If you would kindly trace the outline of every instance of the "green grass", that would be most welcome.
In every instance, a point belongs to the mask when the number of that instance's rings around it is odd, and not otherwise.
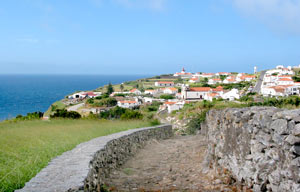
[[[41,121],[3,122],[0,123],[0,191],[12,191],[19,188],[23,188],[24,184],[37,174],[42,168],[46,166],[50,160],[66,151],[73,149],[78,144],[89,140],[93,138],[110,134],[134,128],[144,127],[151,125],[147,122],[141,121],[116,121],[94,120],[62,120]]]
[[[51,105],[54,105],[55,105],[57,109],[63,109],[67,106],[61,101],[57,101]],[[51,106],[50,106],[46,112],[45,111],[44,116],[50,116],[52,112],[51,110]]]

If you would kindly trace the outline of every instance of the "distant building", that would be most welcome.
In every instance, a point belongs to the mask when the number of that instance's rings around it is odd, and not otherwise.
[[[183,108],[183,107],[185,103],[185,101],[168,101],[166,102],[162,105],[161,105],[159,110],[163,110],[167,109],[168,113],[170,113],[175,110],[179,110],[179,109]]]
[[[181,72],[179,72],[175,73],[174,76],[179,77],[181,77],[183,79],[187,79],[192,78],[193,74],[191,73],[185,72],[185,70],[183,67]]]
[[[221,97],[226,100],[228,100],[233,101],[233,100],[241,98],[240,97],[240,95],[238,89],[233,89],[229,91],[224,93]]]
[[[200,81],[199,77],[193,77],[188,81],[191,83],[195,83]]]
[[[209,87],[183,87],[182,90],[182,99],[187,100],[202,100],[207,98],[207,94],[211,92],[211,88]]]
[[[222,83],[222,80],[219,78],[215,78],[213,79],[209,79],[208,84],[209,84],[212,85],[210,84]]]
[[[166,88],[162,88],[162,92],[165,94],[176,94],[178,91],[178,89],[173,87],[170,87]]]
[[[130,93],[137,95],[141,95],[143,93],[141,91],[135,88],[131,90],[130,89]]]
[[[121,101],[118,101],[118,104],[116,104],[120,107],[125,108],[133,108],[138,107],[141,103],[135,100],[125,100]]]
[[[174,82],[170,81],[163,81],[159,82],[155,82],[155,86],[160,87],[173,87],[174,86]]]

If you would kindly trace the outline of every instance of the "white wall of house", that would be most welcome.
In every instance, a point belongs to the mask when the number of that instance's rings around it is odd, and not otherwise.
[[[168,83],[156,82],[155,81],[155,86],[160,87],[170,87],[174,86],[174,83],[173,82],[171,83],[172,82]]]
[[[224,99],[232,101],[232,100],[239,99],[240,97],[238,89],[232,89],[232,90],[228,92],[223,94],[221,97]]]
[[[286,90],[286,94],[291,95],[299,95],[300,91],[299,90],[299,86],[289,86],[291,87],[287,87]]]
[[[177,90],[172,90],[167,88],[163,90],[163,93],[166,94],[176,94],[177,92]]]
[[[120,101],[119,100],[117,105],[120,107],[125,108],[133,108],[138,106],[141,104],[139,102],[131,103],[125,102],[125,103]]]
[[[279,81],[281,80],[277,81],[277,84],[280,85],[291,85],[295,83],[292,81]]]

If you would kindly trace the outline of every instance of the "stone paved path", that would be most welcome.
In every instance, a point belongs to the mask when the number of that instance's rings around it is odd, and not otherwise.
[[[111,191],[232,191],[237,189],[237,186],[231,185],[232,180],[230,176],[225,174],[218,176],[211,171],[204,174],[202,171],[202,162],[204,158],[206,148],[206,144],[202,136],[197,135],[195,136],[178,136],[174,138],[161,141],[152,141],[133,158],[131,159],[118,170],[114,171],[106,181],[106,187]]]

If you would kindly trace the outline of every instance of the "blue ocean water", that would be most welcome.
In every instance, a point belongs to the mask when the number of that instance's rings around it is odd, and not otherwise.
[[[83,90],[92,90],[109,83],[115,84],[147,77],[142,75],[0,75],[0,120],[9,119],[14,117],[19,114],[25,115],[29,112],[41,111],[45,112],[52,103],[63,98],[67,95],[76,91]]]

